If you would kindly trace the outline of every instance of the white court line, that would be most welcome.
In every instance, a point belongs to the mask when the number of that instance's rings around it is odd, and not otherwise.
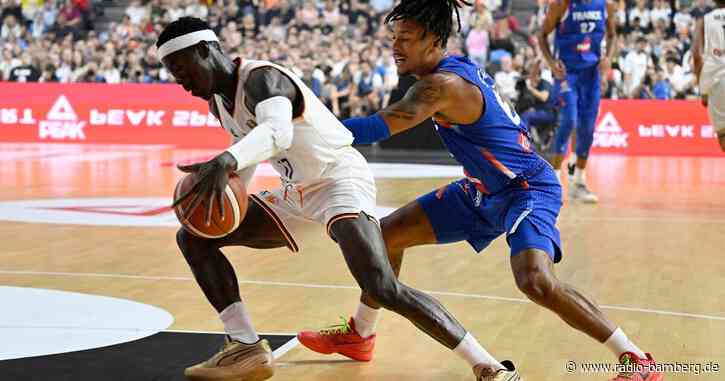
[[[0,270],[0,274],[11,275],[34,275],[57,276],[85,277],[153,280],[195,281],[193,277],[151,276],[104,273],[85,273],[30,271]],[[725,321],[725,316],[698,314],[683,312],[660,310],[632,307],[605,305],[598,306],[603,309],[646,313],[650,314],[693,318],[706,320]],[[237,283],[271,286],[308,288],[359,290],[359,288],[354,286],[334,285],[315,284],[284,282],[249,280],[239,279]],[[463,298],[502,301],[521,303],[533,303],[527,299],[496,296],[479,294],[461,293],[440,291],[420,290],[432,295],[459,297]]]
[[[288,352],[299,344],[296,334],[290,333],[270,333],[258,332],[258,335],[262,336],[267,335],[280,335],[293,336],[293,339],[287,342],[280,347],[273,351],[273,354],[275,361],[283,356]],[[214,334],[226,334],[225,332],[211,331],[184,330],[183,330],[165,330],[161,332],[184,333],[191,333]]]

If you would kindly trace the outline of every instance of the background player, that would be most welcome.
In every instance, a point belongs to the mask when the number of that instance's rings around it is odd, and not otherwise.
[[[711,122],[716,131],[721,149],[725,152],[725,0],[716,0],[717,8],[696,22],[695,41],[693,49],[693,56],[695,64],[695,72],[698,78],[703,104],[708,107]]]
[[[494,88],[494,80],[468,58],[446,55],[444,48],[452,31],[453,15],[465,2],[454,0],[441,1],[403,0],[385,19],[393,24],[393,51],[400,75],[413,75],[418,79],[401,100],[368,117],[345,120],[344,124],[353,131],[357,143],[371,143],[412,128],[432,117],[438,133],[451,154],[464,168],[465,178],[422,196],[382,220],[383,234],[393,269],[399,274],[405,249],[421,245],[467,241],[478,253],[504,233],[511,250],[511,265],[517,286],[530,300],[554,312],[569,325],[603,343],[624,363],[636,364],[640,372],[619,374],[615,381],[661,381],[662,374],[646,369],[655,361],[631,342],[620,328],[616,328],[593,302],[571,286],[558,280],[553,265],[561,260],[561,246],[556,221],[561,205],[561,185],[550,165],[531,150],[527,127]],[[337,352],[339,348],[350,348],[355,343],[366,345],[373,340],[371,325],[377,315],[370,313],[364,321],[354,320],[356,331],[338,332],[301,332],[297,337],[304,346],[323,353]],[[368,296],[362,295],[360,309],[378,307]]]
[[[538,39],[542,54],[551,68],[559,88],[562,105],[560,112],[560,124],[552,144],[553,155],[551,162],[556,171],[557,177],[560,177],[560,169],[572,130],[576,128],[576,165],[569,191],[571,199],[589,203],[596,203],[599,199],[587,188],[585,170],[590,150],[593,143],[594,130],[600,102],[600,77],[609,70],[616,51],[617,42],[615,14],[616,10],[615,4],[604,0],[558,0],[550,4]],[[552,53],[547,38],[555,29],[556,58]],[[601,57],[601,47],[605,32],[607,39],[605,56]]]
[[[241,176],[248,181],[253,174],[255,164],[268,159],[281,176],[283,185],[280,189],[251,196],[246,217],[238,229],[222,239],[205,239],[192,235],[182,228],[178,231],[177,242],[197,281],[209,301],[220,314],[229,338],[221,351],[205,362],[187,369],[185,374],[193,380],[220,380],[255,381],[271,377],[273,372],[271,352],[267,343],[259,339],[240,297],[236,276],[220,247],[239,245],[261,249],[287,246],[294,251],[299,251],[302,236],[312,227],[326,226],[328,233],[339,245],[349,268],[361,288],[379,304],[408,318],[419,328],[454,351],[472,365],[477,375],[498,374],[496,380],[519,381],[517,373],[509,363],[497,364],[502,369],[489,367],[491,357],[437,301],[427,295],[399,283],[388,261],[380,229],[370,214],[375,206],[375,183],[365,160],[351,145],[353,137],[302,81],[285,68],[264,61],[232,60],[222,52],[216,36],[207,23],[199,19],[184,17],[170,24],[161,34],[157,43],[162,61],[182,86],[193,95],[207,100],[227,131],[235,137],[235,144],[209,162],[180,167],[182,171],[195,173],[198,181],[192,189],[174,202],[176,206],[187,197],[193,197],[183,214],[187,215],[204,202],[209,210],[214,203],[223,203],[222,194],[231,172],[242,171]],[[361,360],[370,355],[372,348],[357,348],[346,353]]]

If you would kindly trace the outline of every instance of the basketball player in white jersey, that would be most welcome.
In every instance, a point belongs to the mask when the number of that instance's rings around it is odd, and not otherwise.
[[[717,8],[705,15],[703,19],[699,20],[696,26],[695,39],[693,53],[695,72],[698,78],[703,104],[708,107],[711,122],[716,131],[721,149],[725,152],[725,0],[715,0]]]
[[[203,202],[208,209],[217,202],[223,211],[223,195],[230,173],[237,172],[248,185],[257,163],[268,160],[280,175],[283,185],[277,190],[250,196],[247,215],[235,231],[220,239],[201,238],[181,228],[177,234],[177,242],[205,296],[219,313],[228,337],[221,351],[205,362],[186,369],[185,375],[192,380],[215,380],[254,381],[267,379],[273,375],[273,360],[268,343],[258,337],[247,311],[241,300],[234,269],[219,248],[227,246],[245,246],[258,249],[287,247],[295,253],[305,246],[304,236],[317,240],[324,239],[324,230],[313,236],[309,235],[325,226],[329,235],[340,247],[348,267],[361,289],[385,308],[401,314],[430,336],[448,347],[474,367],[488,362],[490,356],[470,334],[434,299],[397,281],[388,259],[380,227],[371,215],[375,206],[375,183],[365,159],[352,146],[353,136],[314,95],[306,85],[287,69],[266,61],[232,60],[222,52],[216,36],[207,23],[197,18],[183,17],[167,25],[156,43],[161,60],[181,85],[193,95],[207,100],[224,127],[234,138],[234,144],[209,162],[179,167],[182,171],[196,173],[197,182],[192,189],[175,200],[175,206],[191,196],[191,201],[182,215],[188,215]],[[362,358],[371,354],[373,347],[346,353],[351,357]],[[356,314],[355,321],[366,321],[370,312],[363,308]]]

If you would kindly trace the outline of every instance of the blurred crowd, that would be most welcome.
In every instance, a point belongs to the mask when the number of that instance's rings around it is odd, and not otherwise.
[[[0,44],[0,79],[5,81],[139,83],[173,81],[156,57],[154,43],[164,26],[182,15],[204,18],[219,35],[223,48],[233,56],[271,60],[292,68],[338,116],[360,115],[386,104],[399,81],[389,45],[388,30],[381,21],[394,4],[393,0],[134,0],[126,6],[121,20],[100,24],[97,16],[109,3],[104,0],[0,0],[1,13]],[[620,0],[617,18],[620,37],[618,58],[603,82],[603,96],[611,98],[688,98],[696,95],[690,51],[694,22],[710,9],[710,0],[651,0]],[[464,9],[461,15],[462,31],[449,41],[448,52],[469,55],[493,75],[502,93],[513,102],[521,101],[531,84],[531,79],[551,81],[551,73],[538,57],[535,35],[541,28],[548,0],[539,0],[537,9],[524,24],[511,14],[512,0],[477,0],[474,7]]]

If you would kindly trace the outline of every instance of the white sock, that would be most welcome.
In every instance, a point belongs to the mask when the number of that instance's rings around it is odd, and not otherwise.
[[[463,339],[453,351],[468,363],[471,367],[475,367],[476,365],[483,364],[495,370],[506,368],[486,351],[475,338],[472,334],[466,333]]]
[[[585,184],[586,182],[586,176],[585,169],[581,169],[577,167],[575,168],[574,177],[574,182],[578,184]]]
[[[260,339],[252,325],[250,317],[242,302],[235,302],[224,309],[220,314],[220,318],[224,324],[225,333],[233,339],[248,344],[256,343]]]
[[[623,353],[629,352],[633,353],[642,359],[647,358],[643,351],[630,341],[621,328],[617,328],[611,336],[607,340],[604,344],[619,358]]]
[[[361,302],[358,307],[357,311],[353,319],[355,325],[355,329],[362,338],[366,338],[372,335],[375,331],[378,317],[379,313],[379,309],[374,309],[368,306]]]

